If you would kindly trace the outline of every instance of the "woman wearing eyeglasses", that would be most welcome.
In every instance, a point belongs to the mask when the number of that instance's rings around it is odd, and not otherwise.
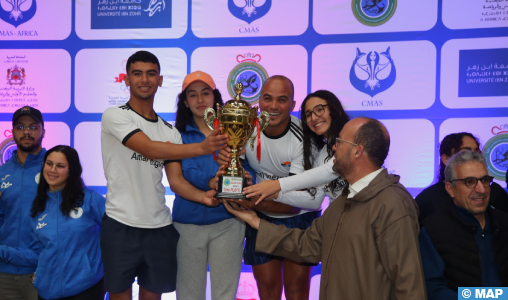
[[[32,243],[30,249],[15,248],[0,246],[0,258],[7,262],[11,262],[20,265],[37,265],[33,283],[39,294],[39,299],[100,300],[104,299],[103,270],[100,247],[100,239],[101,223],[105,208],[106,199],[96,191],[85,188],[81,178],[82,168],[76,150],[68,146],[59,145],[54,147],[46,152],[44,160],[36,196],[30,212],[31,216]]]
[[[280,202],[290,205],[310,209],[318,209],[322,204],[318,201],[309,201],[304,192],[295,191],[306,188],[310,188],[308,192],[316,199],[323,199],[325,194],[332,200],[339,196],[342,189],[347,183],[340,175],[332,171],[333,161],[333,147],[343,127],[350,119],[338,98],[331,92],[324,90],[319,90],[308,95],[302,103],[300,111],[303,131],[303,145],[304,167],[307,171],[300,174],[276,180],[266,180],[256,185],[245,188],[244,193],[247,197],[260,196],[257,203],[268,197]]]

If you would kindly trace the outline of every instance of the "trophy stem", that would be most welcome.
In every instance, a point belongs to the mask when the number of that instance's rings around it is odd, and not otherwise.
[[[233,147],[230,153],[231,157],[230,158],[230,163],[227,167],[225,176],[242,177],[244,177],[244,170],[240,163],[240,159],[239,161],[241,150],[237,147]]]

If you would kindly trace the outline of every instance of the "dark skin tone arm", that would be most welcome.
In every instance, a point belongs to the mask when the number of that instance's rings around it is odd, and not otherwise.
[[[226,144],[229,139],[227,135],[219,135],[220,128],[213,131],[203,142],[192,144],[176,144],[154,141],[151,140],[146,134],[141,131],[136,133],[131,137],[128,140],[125,145],[130,149],[141,154],[149,159],[158,159],[175,160],[189,158],[212,153],[227,146]]]

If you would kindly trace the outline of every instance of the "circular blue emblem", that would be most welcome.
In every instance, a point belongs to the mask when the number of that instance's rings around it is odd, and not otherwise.
[[[231,180],[228,179],[224,180],[224,184],[225,186],[229,186],[231,182],[229,181]]]
[[[506,173],[508,169],[508,134],[500,134],[493,137],[487,141],[483,149],[483,152],[486,158],[487,162],[488,171],[495,179],[503,181],[505,180]]]
[[[16,150],[16,144],[13,138],[14,137],[9,137],[0,143],[0,165],[2,165],[9,160],[12,156],[14,150]]]

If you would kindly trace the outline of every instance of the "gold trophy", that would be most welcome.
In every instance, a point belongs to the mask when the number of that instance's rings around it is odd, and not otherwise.
[[[229,135],[229,141],[227,145],[231,148],[231,155],[229,164],[225,169],[225,175],[219,177],[218,192],[214,197],[221,198],[247,199],[242,192],[243,188],[247,186],[247,181],[243,167],[240,164],[239,157],[242,149],[250,139],[252,147],[257,139],[258,145],[258,159],[260,159],[260,133],[268,127],[269,119],[269,114],[263,110],[257,117],[258,106],[251,108],[251,104],[241,99],[241,95],[244,89],[243,83],[237,82],[234,89],[236,95],[234,99],[227,101],[224,107],[220,107],[217,103],[217,118],[213,108],[206,108],[204,115],[205,121],[209,128],[213,129],[220,127],[224,128],[220,133]],[[252,137],[253,132],[257,129],[257,134]]]

